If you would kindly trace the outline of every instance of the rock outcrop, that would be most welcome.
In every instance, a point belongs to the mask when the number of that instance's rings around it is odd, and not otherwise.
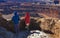
[[[56,18],[40,18],[36,21],[39,22],[41,22],[40,26],[42,30],[43,31],[47,30],[47,33],[49,31],[53,33],[54,34],[48,34],[53,38],[60,38],[60,19]]]

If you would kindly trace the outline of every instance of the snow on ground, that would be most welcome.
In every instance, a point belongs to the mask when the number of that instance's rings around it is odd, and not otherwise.
[[[32,35],[31,33],[27,38],[50,38],[47,34],[41,31],[37,30],[33,31],[31,31]]]

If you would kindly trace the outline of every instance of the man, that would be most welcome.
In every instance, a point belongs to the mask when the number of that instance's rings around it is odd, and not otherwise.
[[[13,20],[15,32],[16,32],[20,31],[18,30],[19,28],[19,24],[18,26],[19,22],[19,16],[15,10],[14,15],[12,18],[12,22]]]

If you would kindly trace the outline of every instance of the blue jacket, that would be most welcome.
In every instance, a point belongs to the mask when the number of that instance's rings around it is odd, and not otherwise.
[[[14,24],[18,24],[19,22],[19,14],[18,16],[17,12],[15,12],[13,18],[12,16],[12,20]]]

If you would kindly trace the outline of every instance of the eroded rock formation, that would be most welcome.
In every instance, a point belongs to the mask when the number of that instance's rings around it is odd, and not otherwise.
[[[60,38],[60,19],[54,18],[50,19],[50,18],[45,19],[47,18],[41,18],[37,20],[37,22],[41,22],[40,26],[43,32],[44,31],[46,30],[52,32],[54,34],[48,34],[53,38]]]

